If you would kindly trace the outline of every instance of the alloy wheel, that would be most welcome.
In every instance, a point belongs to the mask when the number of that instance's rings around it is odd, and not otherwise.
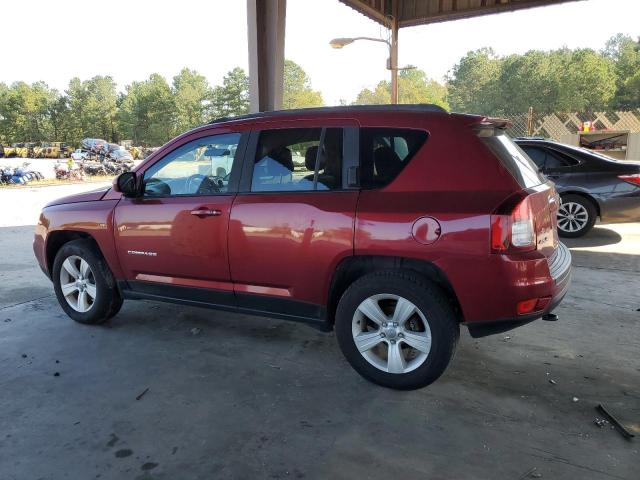
[[[560,206],[557,216],[558,222],[558,228],[564,232],[570,233],[574,233],[585,228],[589,220],[589,215],[585,207],[579,203],[575,202],[563,202]]]
[[[97,293],[96,282],[93,272],[87,261],[78,256],[73,255],[65,259],[60,270],[60,287],[63,295],[69,306],[78,312],[84,313],[90,310],[95,302]]]
[[[405,298],[397,295],[389,294],[379,294],[368,297],[360,304],[353,315],[352,326],[352,333],[354,342],[361,355],[372,365],[385,372],[397,374],[404,374],[416,369],[425,362],[431,349],[432,336],[427,319],[417,306]]]

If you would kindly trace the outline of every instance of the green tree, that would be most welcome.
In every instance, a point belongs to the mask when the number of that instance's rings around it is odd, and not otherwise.
[[[203,124],[206,118],[206,111],[211,98],[211,89],[206,78],[195,71],[184,67],[179,74],[173,78],[173,93],[175,105],[175,119],[177,132],[182,132]]]
[[[616,79],[616,91],[611,103],[611,107],[617,109],[629,109],[640,108],[640,41],[635,41],[629,36],[618,34],[609,40],[603,52],[614,64]]]
[[[491,114],[496,110],[496,104],[501,102],[498,94],[499,90],[499,81],[502,64],[502,60],[496,56],[494,51],[488,47],[467,53],[454,67],[448,77],[447,87],[448,91],[447,100],[453,110],[475,113]]]
[[[0,136],[9,142],[22,141],[34,142],[47,139],[51,134],[51,125],[48,113],[51,106],[57,99],[58,93],[50,88],[43,82],[36,82],[30,85],[24,82],[16,82],[9,87],[3,84],[0,88]]]
[[[613,63],[609,59],[590,49],[578,49],[570,52],[570,56],[567,62],[560,66],[565,73],[562,77],[561,95],[556,110],[563,111],[591,111],[605,109],[614,97],[616,90],[616,76]]]
[[[525,112],[532,106],[536,112],[551,112],[557,106],[562,87],[561,71],[558,70],[554,58],[545,52],[537,51],[530,51],[523,55],[511,55],[501,60],[497,82],[490,82],[490,91],[484,90],[483,94],[492,97],[491,105],[487,105],[487,110],[478,112],[499,115]],[[481,103],[482,99],[477,97],[476,102]]]
[[[398,101],[402,104],[435,104],[447,109],[450,108],[445,98],[447,92],[446,87],[431,79],[429,79],[424,71],[418,69],[402,70],[398,77]],[[354,104],[358,105],[377,104],[388,104],[391,100],[391,93],[390,81],[380,81],[373,90],[367,89],[362,90],[358,95]]]
[[[372,105],[389,104],[391,100],[390,89],[390,82],[386,81],[381,81],[372,89],[366,88],[360,91],[357,96],[355,101],[352,103],[355,105]]]
[[[284,65],[284,81],[283,104],[283,109],[289,109],[324,106],[324,102],[319,91],[313,90],[310,79],[306,72],[297,64],[290,60],[285,60]]]
[[[9,91],[9,87],[4,83],[0,81],[0,144],[10,141],[7,136],[8,126],[6,123],[5,125],[6,119],[4,115],[6,115],[6,104],[8,100]]]
[[[530,106],[537,112],[579,111],[601,109],[607,106],[615,93],[615,73],[612,61],[601,54],[589,49],[570,50],[566,48],[549,52],[530,51],[522,55],[513,55],[498,59],[490,49],[483,49],[468,53],[454,68],[448,79],[449,101],[454,110],[495,115],[500,115],[526,112]]]
[[[66,92],[67,96],[66,121],[67,140],[77,144],[83,137],[96,137],[112,141],[117,141],[119,136],[117,125],[117,101],[116,84],[111,76],[96,76],[89,80],[82,81],[77,77],[72,79]]]
[[[134,82],[126,87],[126,93],[120,98],[119,119],[120,130],[125,138],[132,139],[134,143],[154,146],[163,144],[173,137],[175,133],[175,104],[171,89],[164,77],[158,74],[152,74],[147,81]]]
[[[223,85],[214,87],[209,117],[212,118],[231,117],[246,114],[249,110],[249,80],[244,70],[240,67],[236,67],[225,75],[223,79]]]
[[[67,102],[68,100],[66,96],[61,95],[56,91],[56,97],[54,101],[50,103],[48,113],[51,130],[51,137],[55,141],[61,141],[73,143],[76,143],[76,139],[71,138],[69,135],[68,126],[70,118],[68,106]]]

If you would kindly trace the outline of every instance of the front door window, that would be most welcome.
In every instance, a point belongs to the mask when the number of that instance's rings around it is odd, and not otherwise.
[[[169,154],[146,171],[144,175],[144,196],[184,196],[213,195],[227,193],[233,169],[234,159],[240,139],[240,134],[232,133],[205,137],[188,143]]]

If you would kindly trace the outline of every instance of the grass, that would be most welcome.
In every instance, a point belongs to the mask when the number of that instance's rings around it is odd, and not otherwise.
[[[0,188],[25,188],[49,186],[92,183],[107,182],[111,182],[115,176],[106,176],[100,175],[98,176],[85,176],[84,180],[78,179],[48,179],[36,180],[23,184],[0,184]]]

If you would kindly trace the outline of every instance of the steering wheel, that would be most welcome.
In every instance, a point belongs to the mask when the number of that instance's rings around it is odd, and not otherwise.
[[[185,185],[185,191],[188,193],[216,193],[220,192],[221,182],[217,181],[218,177],[212,176],[208,176],[201,174],[194,174],[187,178]],[[200,180],[198,184],[193,184],[198,180]]]
[[[218,175],[214,175],[207,177],[210,180],[219,188],[222,188],[224,185],[224,181],[226,177],[216,176]]]

